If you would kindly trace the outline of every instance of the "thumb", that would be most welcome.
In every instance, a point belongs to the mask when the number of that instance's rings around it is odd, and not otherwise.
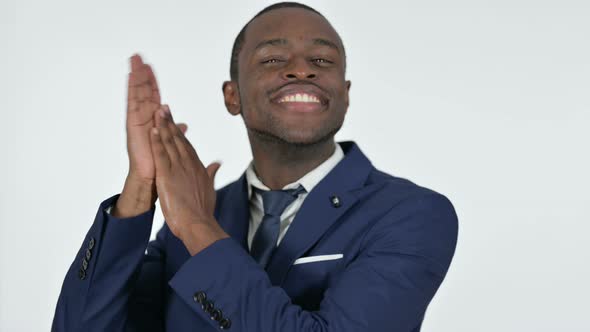
[[[186,134],[186,132],[188,129],[188,125],[184,123],[178,123],[177,126],[183,134]]]
[[[212,162],[206,169],[208,174],[210,178],[213,181],[217,172],[221,166],[221,163],[219,162]]]

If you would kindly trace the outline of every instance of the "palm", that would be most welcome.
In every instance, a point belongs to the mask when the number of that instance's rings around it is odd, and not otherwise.
[[[154,113],[161,108],[161,103],[159,90],[155,76],[150,66],[144,63],[139,55],[134,55],[131,59],[131,73],[129,74],[128,89],[128,100],[126,126],[127,132],[127,146],[129,157],[130,167],[130,171],[135,172],[140,179],[149,180],[155,180],[155,168],[152,156],[149,134],[150,129],[154,126]]]

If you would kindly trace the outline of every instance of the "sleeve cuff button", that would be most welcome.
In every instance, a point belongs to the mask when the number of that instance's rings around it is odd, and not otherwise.
[[[206,293],[202,291],[198,291],[200,292],[195,293],[193,297],[193,300],[198,303],[203,304],[203,303],[207,298]]]
[[[206,301],[202,304],[202,308],[205,312],[209,313],[213,311],[214,307],[214,305],[212,301]]]
[[[222,311],[219,309],[214,309],[211,314],[211,319],[217,321],[221,321],[223,317]]]
[[[229,320],[230,319],[224,318],[220,321],[219,326],[222,329],[229,329],[231,326],[231,321]]]
[[[88,261],[84,258],[82,261],[82,270],[86,271],[88,268]]]

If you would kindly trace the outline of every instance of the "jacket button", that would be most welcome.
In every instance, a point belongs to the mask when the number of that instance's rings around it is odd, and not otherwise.
[[[207,300],[202,304],[202,308],[205,312],[210,313],[214,308],[213,302],[208,300]]]
[[[87,249],[85,253],[85,256],[88,261],[91,259],[92,255],[91,250],[89,249]]]
[[[211,313],[211,319],[216,321],[220,321],[223,317],[222,311],[219,309],[214,309]]]
[[[88,249],[92,250],[94,247],[95,243],[95,239],[92,237],[91,237],[88,242]]]
[[[228,318],[224,318],[220,321],[219,326],[222,329],[229,329],[231,326],[231,322]]]
[[[80,269],[78,273],[78,277],[82,280],[84,280],[86,278],[86,274],[85,270],[81,269]]]
[[[198,291],[200,292],[195,293],[193,297],[193,300],[198,303],[203,304],[203,303],[207,298],[206,293],[202,291]]]

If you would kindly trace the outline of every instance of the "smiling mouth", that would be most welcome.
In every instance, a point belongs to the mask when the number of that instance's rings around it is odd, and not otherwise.
[[[314,84],[300,84],[290,83],[290,84],[283,86],[272,95],[270,101],[277,106],[282,111],[293,114],[310,113],[323,114],[329,107],[329,99],[327,94],[320,88]]]
[[[293,94],[289,94],[282,97],[276,102],[281,103],[312,103],[321,104],[321,100],[316,96],[312,94],[304,93],[295,93]]]
[[[326,104],[317,96],[313,94],[307,93],[293,93],[284,95],[277,100],[275,102],[285,111],[296,113],[300,113],[321,112],[325,109]]]

